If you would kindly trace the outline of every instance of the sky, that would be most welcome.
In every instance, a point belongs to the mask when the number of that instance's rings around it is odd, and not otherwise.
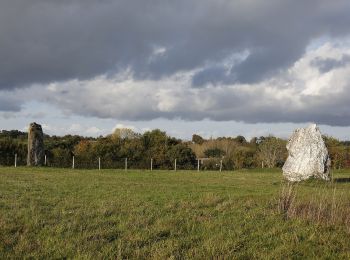
[[[176,137],[188,139],[195,133],[208,137],[244,135],[248,140],[252,137],[270,134],[288,139],[294,129],[316,122],[323,133],[344,140],[350,140],[350,2],[346,0],[331,1],[327,0],[215,0],[99,0],[0,0],[0,129],[26,130],[30,122],[34,121],[42,125],[45,133],[52,135],[77,134],[88,136],[108,135],[116,128],[127,127],[139,132],[159,128]]]

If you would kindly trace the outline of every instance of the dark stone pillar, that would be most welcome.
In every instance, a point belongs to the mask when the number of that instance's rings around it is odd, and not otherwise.
[[[41,125],[35,123],[31,123],[29,127],[28,134],[28,148],[27,165],[30,166],[43,166],[44,164],[44,160],[45,154],[43,138],[43,133]]]

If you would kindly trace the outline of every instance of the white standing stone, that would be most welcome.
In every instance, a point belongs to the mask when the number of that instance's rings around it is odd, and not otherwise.
[[[282,169],[284,177],[288,180],[294,182],[308,179],[312,177],[326,180],[330,180],[330,160],[327,149],[324,142],[320,131],[316,124],[313,124],[307,127],[295,130],[288,142],[286,147],[289,155]]]

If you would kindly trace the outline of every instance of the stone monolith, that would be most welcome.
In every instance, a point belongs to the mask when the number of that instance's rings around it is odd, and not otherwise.
[[[40,166],[44,165],[44,161],[45,153],[44,148],[43,133],[41,125],[35,123],[35,122],[30,124],[28,132],[28,146],[27,165],[30,166]]]
[[[293,182],[305,180],[311,178],[311,177],[320,178],[324,180],[330,180],[330,160],[329,155],[320,131],[316,124],[313,124],[307,127],[295,130],[287,143],[288,157],[282,169],[284,177],[288,180]]]

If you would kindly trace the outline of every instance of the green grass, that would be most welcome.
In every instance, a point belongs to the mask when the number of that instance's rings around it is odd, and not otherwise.
[[[152,171],[80,170],[42,168],[0,168],[0,258],[120,258],[153,258],[160,259],[171,258],[175,259],[192,258],[200,259],[217,258],[239,258],[243,259],[260,258],[350,258],[350,239],[349,226],[343,222],[332,224],[312,221],[304,218],[286,218],[278,212],[278,197],[281,190],[282,176],[279,170],[266,171],[252,170],[230,172]],[[308,181],[298,185],[298,193],[303,201],[318,194],[334,194],[334,187],[342,194],[338,201],[350,201],[350,182],[343,182],[323,184],[317,181]],[[350,172],[336,172],[335,177],[344,179],[350,176]]]

